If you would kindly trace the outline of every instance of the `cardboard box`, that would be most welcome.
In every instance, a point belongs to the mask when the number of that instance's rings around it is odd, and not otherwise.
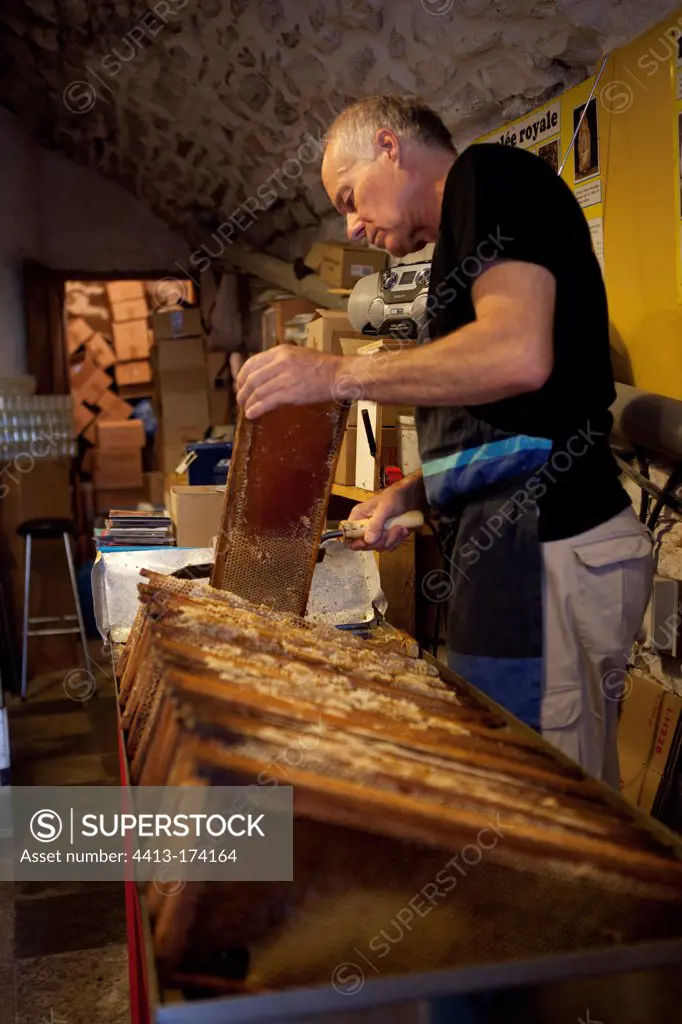
[[[146,318],[112,324],[113,338],[117,359],[123,361],[142,359],[148,358],[150,351],[148,327]]]
[[[23,553],[24,539],[16,536],[16,527],[24,520],[49,517],[72,518],[72,509],[70,479],[71,459],[59,457],[35,458],[32,470],[28,473],[18,473],[12,462],[0,461],[3,471],[0,475],[0,479],[6,492],[0,499],[0,536],[5,539],[16,540]],[[23,555],[20,563],[23,567]]]
[[[96,449],[94,457],[94,468],[93,477],[96,490],[141,488],[143,484],[142,459],[141,449],[128,447],[120,449],[108,449],[104,450]]]
[[[130,280],[125,281],[112,281],[107,283],[107,293],[110,304],[132,300],[145,299],[144,281]]]
[[[116,357],[113,348],[100,333],[95,333],[92,337],[86,344],[86,350],[89,356],[92,360],[100,369],[105,370],[116,363]]]
[[[206,353],[206,363],[209,407],[209,418],[211,425],[221,425],[229,423],[231,415],[232,380],[227,367],[228,354],[223,351]]]
[[[81,348],[92,336],[94,332],[89,323],[82,317],[73,318],[69,317],[66,330],[68,351],[71,356]]]
[[[225,496],[224,488],[219,489],[214,486],[171,486],[170,491],[170,513],[175,529],[177,547],[209,547],[212,539],[219,531],[221,514]]]
[[[112,319],[115,323],[136,320],[147,319],[149,313],[146,298],[140,298],[130,299],[111,303],[111,309]]]
[[[188,440],[201,440],[205,431],[209,425],[209,414],[207,394],[203,392],[163,392],[161,414],[164,437],[164,443],[168,444]]]
[[[188,486],[188,474],[176,474],[173,472],[163,474],[164,507],[170,515],[171,501],[170,489],[174,486]]]
[[[201,370],[205,375],[204,337],[200,336],[184,339],[157,339],[155,346],[155,358],[157,367],[160,374],[170,371],[190,369]]]
[[[100,419],[105,420],[126,420],[132,413],[133,407],[112,391],[107,389],[99,398],[97,404],[100,409]]]
[[[194,392],[207,393],[207,381],[205,367],[199,366],[191,368],[172,370],[159,370],[156,375],[157,390],[162,394],[166,392],[176,393],[181,392]]]
[[[224,388],[212,388],[208,393],[209,409],[209,421],[212,426],[222,426],[230,423],[232,403],[231,402],[232,395],[228,382],[224,381]]]
[[[96,366],[87,355],[83,362],[70,367],[70,379],[72,395],[76,402],[86,402],[90,404],[97,404],[100,397],[109,386],[112,379],[102,370]]]
[[[267,349],[277,344],[281,344],[294,339],[287,337],[286,325],[288,321],[301,314],[312,314],[316,312],[316,307],[309,299],[302,297],[292,297],[274,302],[263,312],[261,321],[262,339],[262,348]]]
[[[387,253],[361,246],[356,246],[337,243],[315,243],[304,260],[306,265],[317,272],[322,280],[334,287],[346,289],[352,289],[359,279],[385,269],[389,263]]]
[[[363,348],[367,345],[367,336],[356,334],[356,336],[351,338],[341,337],[338,342],[341,352],[345,356],[354,356]]]
[[[334,480],[335,484],[355,486],[356,450],[357,427],[353,426],[348,426],[345,431],[341,447]]]
[[[666,765],[682,709],[682,698],[665,690],[655,679],[633,671],[628,674],[618,729],[618,747],[622,794],[632,803],[647,813],[651,812]]]
[[[320,317],[312,321],[308,327],[306,347],[313,348],[318,351],[339,354],[343,354],[340,342],[342,337],[346,340],[351,339],[361,339],[363,344],[367,344],[367,337],[359,332],[354,331],[345,312],[336,310],[316,309]]]
[[[186,451],[185,443],[179,442],[162,445],[160,452],[160,462],[164,476],[176,476],[175,469],[185,457]],[[167,508],[170,501],[166,501]]]
[[[121,386],[151,383],[152,377],[151,363],[146,359],[129,361],[116,363],[115,376],[117,385]]]
[[[155,506],[164,506],[164,474],[160,471],[149,472],[144,474],[144,484],[148,497],[149,502]]]
[[[75,402],[73,408],[73,417],[76,434],[79,435],[83,434],[90,425],[95,422],[96,414],[81,402]]]
[[[189,308],[179,308],[163,310],[152,314],[152,331],[156,340],[160,340],[195,337],[203,334],[203,328],[200,309],[196,307]]]
[[[144,446],[146,440],[144,426],[141,420],[135,419],[127,419],[125,420],[111,420],[99,421],[97,427],[97,447],[101,451],[128,449],[138,449]]]
[[[116,489],[95,489],[93,493],[95,514],[101,516],[107,516],[112,509],[130,509],[135,510],[139,505],[149,502],[147,489],[143,482],[143,487]]]

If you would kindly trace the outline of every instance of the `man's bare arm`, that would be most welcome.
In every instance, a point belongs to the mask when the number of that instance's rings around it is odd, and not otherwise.
[[[509,261],[493,265],[474,284],[472,294],[476,317],[474,322],[430,344],[384,356],[356,356],[342,360],[338,375],[361,385],[363,397],[386,403],[407,403],[422,406],[474,405],[490,402],[539,389],[549,377],[553,362],[553,326],[556,290],[554,277],[547,269],[538,265]]]

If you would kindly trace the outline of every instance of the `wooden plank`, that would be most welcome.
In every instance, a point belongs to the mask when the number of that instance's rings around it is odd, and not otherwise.
[[[388,602],[386,618],[390,624],[412,636],[415,634],[415,536],[411,533],[405,542],[394,551],[378,553],[378,563],[382,589]]]
[[[337,484],[332,484],[332,495],[340,498],[344,498],[355,503],[368,500],[374,492],[353,486]]]

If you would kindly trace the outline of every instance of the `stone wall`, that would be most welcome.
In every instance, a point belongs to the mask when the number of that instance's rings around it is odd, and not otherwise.
[[[417,93],[442,115],[460,145],[534,107],[594,72],[599,56],[646,29],[679,5],[673,0],[510,0],[500,4],[485,0],[114,0],[17,0],[0,14],[1,101],[29,122],[44,142],[125,187],[192,242],[211,224],[221,222],[291,159],[307,133],[317,137],[348,102],[370,93]],[[310,164],[278,185],[274,203],[245,232],[245,242],[286,258],[303,254],[313,234],[340,238],[341,220],[333,215],[319,181],[319,164]]]
[[[55,269],[97,272],[139,272],[154,275],[167,269],[172,274],[175,260],[185,260],[188,249],[185,243],[141,203],[119,186],[104,180],[91,171],[37,145],[16,118],[0,108],[0,376],[11,376],[25,372],[25,332],[22,264],[24,260],[38,261]]]

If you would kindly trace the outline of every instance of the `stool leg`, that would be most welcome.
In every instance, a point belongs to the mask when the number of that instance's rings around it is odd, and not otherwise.
[[[73,593],[80,634],[85,668],[88,670],[89,664],[89,659],[87,651],[87,639],[81,609],[70,543],[70,536],[66,531],[63,535],[67,560]]]
[[[31,562],[32,538],[31,534],[27,533],[26,537],[25,552],[25,574],[24,597],[22,653],[21,699],[25,701],[27,694],[28,645],[29,620],[30,616],[30,584]]]

